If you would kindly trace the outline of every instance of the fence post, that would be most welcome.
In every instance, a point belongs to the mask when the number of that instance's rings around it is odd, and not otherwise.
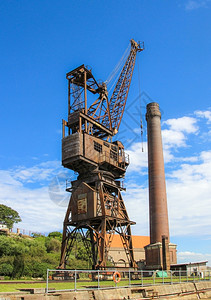
[[[100,288],[99,275],[99,269],[98,272],[98,290]]]
[[[143,270],[141,270],[141,284],[143,288]]]
[[[170,284],[172,285],[173,284],[172,277],[172,271],[170,269],[170,282],[171,280]]]
[[[179,271],[179,283],[181,283],[181,268]]]
[[[162,269],[162,284],[164,284],[164,271]]]
[[[193,282],[195,282],[195,275],[193,270]]]
[[[153,285],[155,285],[155,281],[156,271],[153,271]]]
[[[129,271],[129,288],[131,285],[131,281],[130,268]]]
[[[48,279],[49,273],[49,269],[47,269],[47,273],[46,286],[46,293],[48,293]]]
[[[75,269],[74,275],[75,273],[74,280],[74,289],[76,292],[77,286],[77,278],[76,277],[77,271]]]

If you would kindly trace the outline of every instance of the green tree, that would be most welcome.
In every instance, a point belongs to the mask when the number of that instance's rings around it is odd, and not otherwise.
[[[54,238],[51,239],[46,242],[47,253],[48,252],[60,252],[61,246],[61,242],[58,240]]]
[[[24,269],[24,256],[22,255],[18,255],[16,256],[15,256],[13,264],[13,268],[12,277],[15,278],[19,278],[23,275]]]
[[[78,245],[77,247],[77,251],[76,255],[75,255],[77,259],[83,260],[87,260],[88,262],[89,258],[87,251],[84,246],[85,245]]]
[[[13,272],[13,266],[11,264],[7,263],[4,263],[0,265],[0,275],[3,276],[1,275],[6,276],[11,276]]]
[[[11,237],[4,236],[0,236],[0,257],[4,255],[12,256],[16,254],[16,248],[17,244],[15,240],[10,238]]]
[[[55,231],[50,233],[49,232],[48,237],[53,238],[58,238],[59,240],[62,239],[62,233],[57,231]]]
[[[4,257],[0,257],[0,275],[3,276],[11,276],[13,271],[13,265],[14,257],[12,256],[2,256]]]
[[[6,225],[10,229],[12,228],[14,223],[17,223],[22,221],[18,213],[18,212],[7,206],[2,204],[0,204],[0,223]]]

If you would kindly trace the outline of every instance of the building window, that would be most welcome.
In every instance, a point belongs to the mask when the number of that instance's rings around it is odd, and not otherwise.
[[[99,152],[102,152],[102,145],[94,141],[94,149]]]

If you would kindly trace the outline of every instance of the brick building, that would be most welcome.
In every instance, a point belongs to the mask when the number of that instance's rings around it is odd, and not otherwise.
[[[123,247],[121,239],[119,235],[114,235],[108,255],[109,260],[116,266],[119,267],[129,267],[128,262],[125,251]],[[136,263],[140,266],[142,265],[145,259],[145,252],[144,247],[150,243],[150,237],[146,236],[132,236],[132,239],[134,251],[134,256]]]

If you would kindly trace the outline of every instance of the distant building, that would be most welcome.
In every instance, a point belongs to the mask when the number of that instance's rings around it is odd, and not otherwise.
[[[0,223],[0,230],[3,229],[8,229],[7,225],[3,224]]]
[[[108,257],[111,262],[117,267],[128,267],[128,260],[122,243],[120,235],[114,235],[111,244],[108,254]],[[139,267],[144,264],[145,258],[145,252],[144,247],[150,243],[150,237],[146,236],[132,236],[132,240],[134,252],[134,256],[136,263],[138,263]]]
[[[207,270],[207,265],[206,265],[208,261],[204,261],[200,262],[196,262],[184,263],[179,264],[171,265],[171,270],[175,272],[174,273],[175,275],[179,275],[180,273],[184,276],[185,275],[189,276],[193,275],[198,276],[202,274],[203,272]]]
[[[9,227],[8,229],[7,225],[0,223],[0,234],[7,234],[5,235],[9,234]]]

